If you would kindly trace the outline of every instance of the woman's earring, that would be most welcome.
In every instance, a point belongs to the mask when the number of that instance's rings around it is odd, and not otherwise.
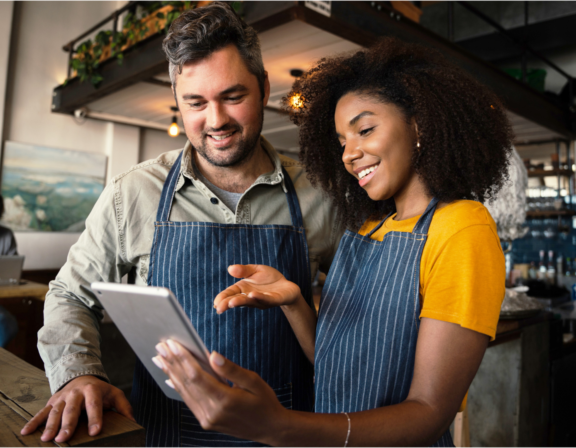
[[[418,147],[416,148],[420,148],[420,146],[421,146],[419,141],[418,141],[416,146]]]

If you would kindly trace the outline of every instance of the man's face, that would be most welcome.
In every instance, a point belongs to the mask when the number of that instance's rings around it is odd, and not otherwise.
[[[238,165],[252,154],[258,143],[263,121],[263,108],[266,104],[269,96],[269,83],[267,77],[265,83],[265,96],[263,100],[256,76],[249,72],[235,45],[229,45],[201,61],[184,64],[181,74],[177,75],[175,90],[187,137],[197,152],[207,161],[213,165],[222,167]]]

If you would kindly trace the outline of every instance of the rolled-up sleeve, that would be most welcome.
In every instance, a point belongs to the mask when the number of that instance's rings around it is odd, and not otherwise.
[[[114,181],[105,188],[86,221],[86,228],[75,245],[71,248],[66,262],[50,286],[44,308],[44,325],[38,333],[38,348],[45,365],[46,374],[53,394],[71,380],[79,376],[93,375],[109,381],[101,362],[99,323],[103,316],[102,312],[103,308],[90,289],[90,284],[95,281],[120,282],[123,276],[132,268],[127,261],[123,241],[122,201],[117,185]]]

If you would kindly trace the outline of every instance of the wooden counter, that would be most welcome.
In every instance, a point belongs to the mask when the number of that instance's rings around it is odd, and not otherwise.
[[[99,436],[94,437],[88,436],[87,419],[85,415],[81,418],[74,436],[66,443],[42,442],[40,438],[42,433],[40,429],[27,436],[20,435],[20,431],[27,421],[45,406],[51,395],[48,382],[44,372],[32,366],[0,347],[0,446],[12,446],[16,447],[39,446],[145,446],[145,433],[143,428],[125,417],[111,410],[104,412],[103,421],[103,430]]]
[[[2,305],[3,299],[20,298],[31,298],[44,301],[45,296],[49,289],[48,285],[27,281],[24,283],[18,285],[0,286],[0,303]]]

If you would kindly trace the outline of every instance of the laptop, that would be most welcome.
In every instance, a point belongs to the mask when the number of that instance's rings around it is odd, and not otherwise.
[[[17,285],[20,283],[20,279],[22,272],[23,264],[25,257],[18,255],[12,256],[0,256],[0,286],[13,285]]]

